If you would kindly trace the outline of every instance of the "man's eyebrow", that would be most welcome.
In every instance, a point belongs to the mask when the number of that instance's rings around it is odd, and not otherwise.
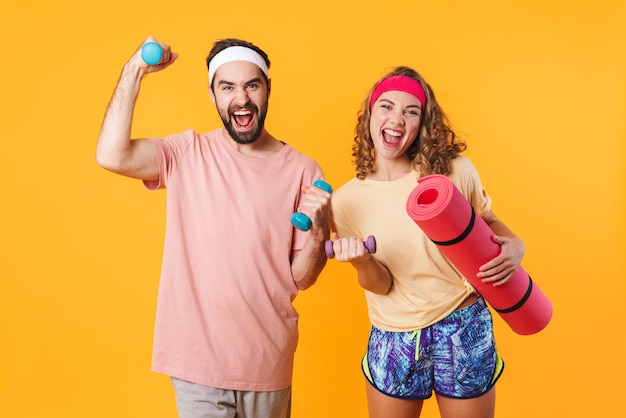
[[[248,85],[252,83],[257,83],[262,81],[263,80],[259,77],[256,77],[243,83],[244,85]],[[236,84],[236,83],[231,81],[225,80],[220,80],[218,83],[218,85],[229,85],[231,86]]]

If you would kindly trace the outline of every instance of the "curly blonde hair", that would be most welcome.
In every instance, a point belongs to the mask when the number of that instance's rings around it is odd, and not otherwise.
[[[372,172],[375,159],[373,142],[371,137],[369,124],[371,115],[369,105],[373,90],[383,79],[394,76],[406,76],[417,80],[423,87],[426,97],[426,109],[422,111],[420,131],[417,138],[407,151],[407,158],[412,161],[414,168],[419,170],[421,176],[432,174],[449,174],[451,161],[462,152],[466,150],[467,146],[455,133],[450,126],[449,120],[436,100],[433,91],[417,71],[405,66],[400,66],[395,68],[376,82],[367,95],[359,111],[352,151],[353,162],[356,166],[357,178],[364,179]]]

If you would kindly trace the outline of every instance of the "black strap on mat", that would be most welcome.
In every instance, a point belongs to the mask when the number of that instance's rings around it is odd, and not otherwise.
[[[510,313],[522,307],[529,298],[532,292],[533,284],[532,278],[529,276],[529,283],[528,288],[525,294],[519,302],[513,306],[509,308],[505,309],[499,309],[493,308],[499,313]]]
[[[467,227],[458,237],[451,240],[445,241],[440,241],[430,240],[435,244],[441,246],[450,246],[458,243],[464,240],[469,234],[472,230],[474,225],[476,216],[475,213],[474,208],[470,206],[471,208],[471,217]]]

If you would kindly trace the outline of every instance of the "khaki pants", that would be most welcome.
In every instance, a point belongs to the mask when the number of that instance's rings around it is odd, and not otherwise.
[[[189,382],[172,377],[171,379],[176,393],[176,406],[180,418],[290,418],[291,400],[291,387],[280,391],[264,392],[225,390],[201,385]]]

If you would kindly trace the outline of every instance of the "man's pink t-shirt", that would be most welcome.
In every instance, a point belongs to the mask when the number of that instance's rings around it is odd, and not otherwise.
[[[167,188],[167,222],[155,328],[152,370],[188,381],[224,389],[255,391],[281,390],[291,385],[294,355],[298,337],[298,314],[291,303],[298,293],[291,273],[290,254],[304,245],[306,234],[293,228],[289,220],[301,198],[301,185],[311,185],[323,173],[315,161],[285,144],[279,152],[266,158],[255,158],[240,153],[226,140],[223,128],[205,134],[200,134],[190,130],[162,139],[152,139],[158,154],[160,173],[159,182],[144,182],[149,189]]]

